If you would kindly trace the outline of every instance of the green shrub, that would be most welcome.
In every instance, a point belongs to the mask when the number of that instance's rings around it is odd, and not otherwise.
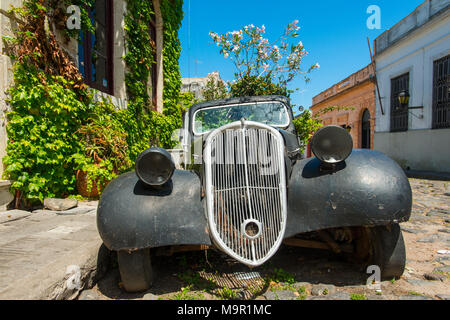
[[[6,165],[5,178],[13,180],[11,188],[22,192],[25,199],[31,202],[42,201],[46,197],[62,197],[73,193],[75,189],[75,172],[76,164],[74,160],[74,155],[83,153],[83,145],[81,141],[81,136],[78,132],[86,118],[91,105],[81,100],[71,88],[71,83],[59,76],[49,76],[38,70],[22,64],[15,64],[14,69],[14,85],[9,91],[10,97],[8,101],[12,110],[7,113],[8,124],[6,128],[8,136],[7,153],[2,162]]]
[[[241,78],[238,78],[235,82],[230,85],[230,93],[232,97],[252,96],[269,95],[279,95],[288,96],[288,92],[286,87],[280,85],[272,82],[269,76],[262,77],[256,76],[245,76]]]

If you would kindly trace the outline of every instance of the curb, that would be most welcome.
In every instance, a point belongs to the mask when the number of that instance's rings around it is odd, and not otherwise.
[[[422,179],[433,180],[446,181],[450,181],[450,173],[440,172],[423,171],[409,170],[405,170],[405,174],[410,178]]]

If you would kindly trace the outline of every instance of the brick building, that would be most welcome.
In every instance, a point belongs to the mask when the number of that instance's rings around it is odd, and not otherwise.
[[[373,81],[374,74],[372,65],[371,64],[356,72],[317,95],[313,99],[313,104],[310,109],[313,115],[317,115],[322,120],[324,125],[337,125],[346,128],[353,137],[353,148],[364,148],[373,149],[374,126],[375,104],[375,85]],[[323,109],[331,106],[336,107],[332,111],[320,113]]]

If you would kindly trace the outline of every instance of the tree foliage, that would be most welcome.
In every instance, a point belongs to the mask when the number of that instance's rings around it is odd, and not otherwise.
[[[207,82],[204,89],[203,90],[203,100],[205,101],[209,101],[227,98],[228,96],[227,89],[225,84],[223,80],[217,78],[211,74],[210,75],[209,73]]]
[[[313,117],[309,110],[304,110],[299,116],[295,118],[293,122],[297,132],[301,145],[302,152],[304,152],[306,146],[312,137],[315,132],[322,126],[322,121],[316,117]]]
[[[272,82],[269,76],[253,76],[249,75],[242,78],[237,79],[234,83],[230,84],[230,95],[234,97],[250,96],[271,95],[280,95],[287,96],[289,95],[288,91],[286,87]]]
[[[234,97],[269,95],[281,95],[289,97],[293,90],[288,89],[288,84],[297,76],[302,75],[305,81],[309,81],[308,74],[315,69],[319,68],[318,62],[305,70],[302,67],[302,61],[308,54],[302,42],[292,43],[293,39],[298,38],[298,21],[296,20],[286,26],[284,31],[276,40],[271,43],[264,36],[266,31],[264,25],[257,27],[253,25],[248,25],[239,30],[220,34],[210,31],[210,36],[219,48],[221,54],[233,63],[235,71],[235,80],[229,84],[230,95]],[[307,109],[294,119],[294,124],[304,148],[313,134],[321,125],[321,120],[312,117]]]
[[[229,58],[233,63],[235,71],[235,79],[239,84],[242,90],[247,81],[249,81],[249,92],[254,92],[252,85],[260,80],[263,83],[273,83],[279,87],[287,87],[288,82],[292,81],[297,75],[303,75],[304,79],[308,82],[307,74],[320,66],[317,63],[308,68],[305,72],[302,67],[302,61],[308,54],[302,42],[292,43],[293,39],[297,38],[299,29],[297,19],[293,22],[288,24],[283,33],[274,41],[271,44],[268,39],[264,37],[266,31],[264,25],[257,27],[251,24],[244,27],[240,30],[219,34],[214,32],[210,32],[210,36],[220,49],[220,53],[227,59]]]

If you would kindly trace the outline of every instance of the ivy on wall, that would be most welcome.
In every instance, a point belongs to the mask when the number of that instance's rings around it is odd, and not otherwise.
[[[162,17],[164,24],[163,39],[164,43],[163,54],[164,89],[163,93],[164,107],[164,114],[169,115],[175,115],[179,114],[179,92],[181,85],[181,76],[178,62],[181,55],[181,45],[178,35],[178,31],[181,26],[181,23],[183,16],[182,6],[183,2],[182,0],[163,0],[160,5]]]
[[[75,192],[74,155],[82,152],[83,147],[80,137],[76,132],[81,126],[83,120],[86,116],[89,106],[81,100],[73,89],[73,83],[60,76],[48,75],[32,66],[23,64],[15,64],[14,73],[15,86],[11,89],[9,102],[12,109],[8,114],[7,135],[8,133],[7,156],[2,159],[6,167],[5,173],[12,182],[12,189],[23,193],[26,199],[37,199],[41,201],[46,197],[62,196],[71,194]]]
[[[120,173],[131,169],[138,154],[151,145],[156,145],[168,148],[173,147],[172,132],[181,125],[182,110],[192,104],[193,96],[180,94],[181,79],[178,63],[181,50],[178,33],[182,17],[182,0],[162,0],[161,6],[164,22],[164,114],[153,111],[149,95],[148,83],[155,52],[150,40],[149,25],[152,12],[151,1],[127,0],[127,12],[125,18],[125,32],[127,52],[124,58],[127,68],[125,79],[128,98],[128,109],[116,110],[109,102],[93,100],[92,90],[84,85],[78,69],[57,42],[52,28],[64,25],[68,16],[59,9],[68,3],[51,0],[25,0],[22,7],[13,11],[25,22],[17,33],[10,56],[13,60],[15,82],[9,91],[10,97],[9,101],[12,111],[7,114],[8,120],[7,129],[8,137],[7,156],[3,159],[6,166],[5,178],[13,180],[12,191],[28,205],[48,197],[63,197],[76,194],[76,170],[87,172],[91,179],[100,179],[103,185]],[[82,30],[93,30],[84,8],[92,4],[95,0],[75,0],[82,7]],[[67,36],[77,38],[78,34],[67,32]]]
[[[140,152],[150,145],[157,145],[169,148],[173,147],[172,132],[181,125],[181,115],[183,107],[179,105],[179,92],[181,84],[181,78],[178,63],[181,49],[177,31],[181,24],[182,14],[182,0],[177,0],[175,4],[170,0],[162,0],[161,9],[163,13],[164,29],[164,48],[163,52],[164,74],[164,88],[163,92],[164,106],[163,115],[153,111],[148,92],[148,86],[151,66],[155,61],[155,49],[152,45],[149,29],[151,16],[154,12],[150,1],[127,0],[127,13],[125,17],[125,35],[128,52],[125,57],[125,61],[129,70],[125,77],[128,99],[128,111],[126,123],[129,134],[127,139],[130,149],[130,158],[134,161]]]
[[[122,112],[123,121],[129,134],[127,140],[129,146],[131,159],[134,161],[140,152],[148,145],[150,141],[155,140],[155,132],[150,128],[152,120],[152,115],[149,94],[148,81],[150,74],[151,66],[154,61],[154,55],[155,51],[151,44],[149,25],[153,10],[150,1],[145,1],[127,0],[127,9],[125,17],[125,37],[127,49],[127,53],[124,58],[128,70],[125,76],[125,82],[127,91],[128,103],[127,110]]]
[[[145,1],[127,0],[127,11],[125,17],[125,37],[127,49],[127,53],[124,57],[128,70],[126,74],[125,79],[129,104],[129,109],[137,115],[143,112],[145,107],[149,105],[148,81],[152,64],[154,60],[155,51],[151,44],[150,31],[149,27],[152,13],[154,13],[150,1]]]
[[[13,62],[14,84],[8,91],[11,111],[6,113],[8,121],[6,129],[8,137],[6,155],[3,159],[5,167],[4,177],[12,181],[11,189],[16,196],[17,204],[20,198],[25,206],[41,201],[46,197],[67,196],[74,193],[76,186],[75,171],[77,167],[76,155],[82,155],[84,148],[81,137],[77,132],[86,121],[90,109],[93,109],[92,96],[83,83],[78,69],[58,43],[52,30],[63,24],[64,20],[60,14],[61,10],[57,1],[25,0],[22,8],[14,8],[9,12],[15,15],[21,23],[14,39],[6,38],[8,53]],[[78,4],[83,5],[89,2],[79,0]],[[83,24],[83,28],[90,28],[89,24]]]
[[[178,31],[183,17],[182,6],[182,0],[161,0],[161,11],[163,22],[164,38],[163,57],[164,82],[163,97],[164,106],[162,115],[154,111],[149,100],[148,87],[151,66],[155,61],[155,49],[152,45],[149,29],[151,16],[154,12],[150,1],[127,0],[127,13],[125,17],[125,35],[128,52],[125,58],[128,70],[125,79],[129,104],[128,109],[130,113],[128,117],[128,143],[130,147],[130,158],[134,161],[140,152],[150,145],[172,148],[175,143],[172,139],[172,132],[181,126],[181,120],[182,112],[185,106],[179,103],[179,99],[181,83],[181,76],[178,61],[181,54],[181,46],[178,37]]]

